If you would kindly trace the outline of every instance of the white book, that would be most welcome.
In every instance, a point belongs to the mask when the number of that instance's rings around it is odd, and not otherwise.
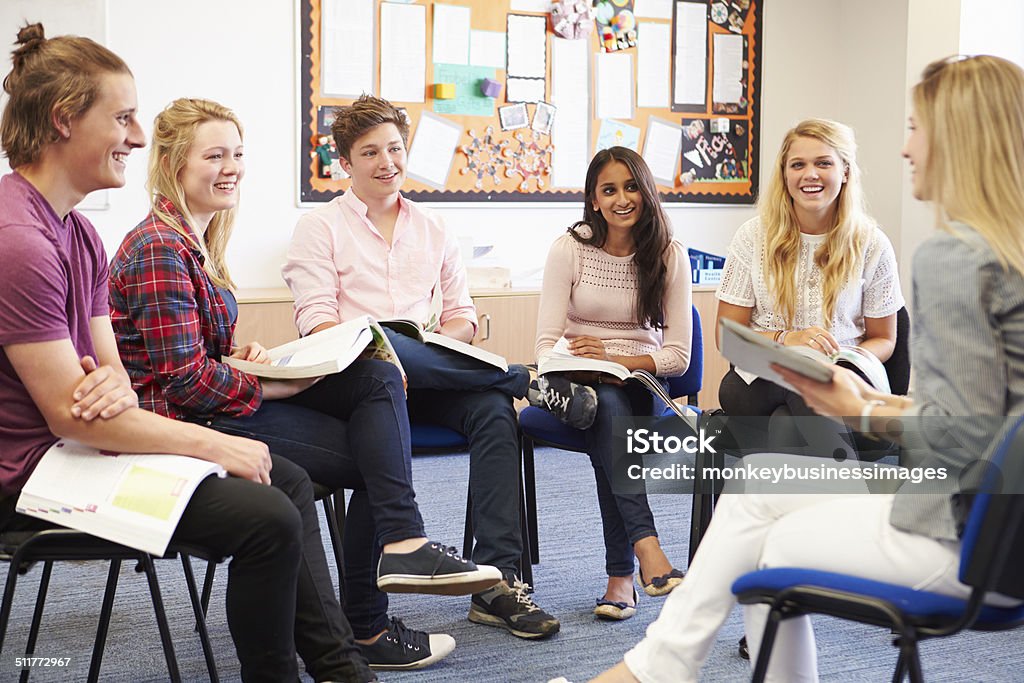
[[[263,364],[225,356],[221,361],[249,374],[270,379],[293,379],[318,377],[342,371],[369,349],[374,351],[373,357],[389,361],[395,365],[405,374],[397,355],[379,324],[368,316],[362,316],[267,350],[271,363]]]
[[[594,372],[607,374],[622,381],[637,381],[657,397],[679,417],[696,430],[698,414],[686,404],[678,401],[670,396],[657,378],[652,373],[642,369],[631,370],[616,362],[576,356],[568,352],[568,343],[563,337],[549,353],[538,360],[538,374],[569,372]]]
[[[228,476],[220,465],[188,456],[164,454],[112,454],[69,440],[63,440],[56,443],[45,453],[22,490],[16,506],[17,512],[80,531],[156,555],[163,555],[186,507],[197,486],[209,475]]]
[[[873,354],[859,347],[843,346],[834,354],[829,356],[809,346],[785,346],[769,339],[746,326],[729,319],[720,319],[721,354],[740,369],[777,384],[787,389],[794,390],[771,366],[776,364],[819,382],[830,382],[833,375],[832,364],[844,362],[854,367],[875,389],[888,393],[890,389],[887,375],[884,366]]]
[[[506,359],[497,354],[436,332],[425,331],[414,321],[406,319],[380,320],[380,325],[424,343],[440,346],[480,361],[507,372],[508,366]]]

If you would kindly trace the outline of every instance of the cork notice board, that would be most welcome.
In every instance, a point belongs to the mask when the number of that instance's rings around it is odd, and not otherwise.
[[[600,32],[572,41],[557,37],[543,3],[520,0],[419,0],[413,4],[378,0],[299,0],[299,202],[325,202],[349,186],[339,169],[328,135],[334,107],[352,102],[359,92],[336,93],[349,71],[363,69],[362,91],[385,97],[406,110],[410,123],[410,167],[403,193],[416,201],[501,202],[581,201],[582,171],[596,150],[611,144],[629,145],[645,156],[655,173],[664,202],[752,204],[757,194],[763,0],[675,0],[670,15],[634,18],[637,45],[605,53]],[[434,61],[453,41],[469,33],[469,59],[455,64]],[[419,17],[418,31],[403,33],[392,19],[397,15]],[[633,9],[634,0],[603,0],[617,12]],[[421,71],[395,72],[396,65],[419,59]],[[515,52],[527,32],[534,48],[524,55]],[[499,86],[496,96],[487,98],[484,78]],[[564,93],[577,86],[584,96],[569,98]],[[650,106],[654,90],[662,94],[658,106]],[[615,92],[604,84],[629,83]],[[444,32],[435,51],[435,28]],[[408,99],[393,96],[401,90]]]

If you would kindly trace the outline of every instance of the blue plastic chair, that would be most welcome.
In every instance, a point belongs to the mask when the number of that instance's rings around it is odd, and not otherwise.
[[[571,427],[561,422],[549,412],[540,408],[528,406],[519,414],[522,447],[527,515],[531,545],[530,554],[536,564],[539,560],[539,551],[534,455],[534,446],[538,444],[575,452],[586,452],[584,432]],[[703,339],[700,316],[696,307],[692,307],[692,332],[689,367],[682,376],[669,378],[669,393],[674,398],[686,396],[688,402],[696,411],[697,395],[702,387],[703,367]],[[697,547],[692,538],[698,526],[695,522],[702,516],[701,505],[709,509],[710,502],[704,499],[704,494],[695,492],[691,532],[690,558]],[[673,414],[666,407],[664,415]]]
[[[984,594],[993,591],[1024,600],[1024,496],[1020,495],[1024,480],[1024,418],[1018,418],[989,458],[993,465],[973,500],[961,542],[959,580],[973,589],[967,600],[846,574],[799,568],[771,568],[748,573],[735,581],[732,589],[741,604],[767,604],[771,606],[752,680],[759,682],[765,678],[779,624],[785,619],[806,614],[823,614],[891,629],[900,652],[892,681],[902,681],[906,672],[913,683],[924,681],[917,644],[922,639],[949,636],[965,629],[984,631],[1008,630],[1024,624],[1024,605],[1008,609],[983,605]]]

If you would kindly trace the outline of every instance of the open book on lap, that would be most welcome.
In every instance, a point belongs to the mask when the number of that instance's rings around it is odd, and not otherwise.
[[[155,455],[110,454],[67,439],[56,443],[45,453],[22,490],[16,506],[16,512],[80,531],[156,555],[163,555],[183,513],[198,485],[209,475],[228,476],[220,465],[192,457],[165,454]]]
[[[836,354],[829,356],[808,346],[785,346],[769,339],[745,326],[728,319],[720,319],[721,353],[739,369],[775,383],[787,389],[793,390],[770,366],[777,364],[816,381],[829,382],[832,378],[832,364],[846,365],[857,372],[877,390],[888,393],[890,389],[887,375],[881,361],[868,351],[855,346],[842,346]]]
[[[509,367],[506,359],[499,355],[478,347],[435,332],[425,331],[415,322],[407,319],[392,319],[378,321],[381,326],[424,343],[439,346],[472,358],[507,372]]]
[[[594,372],[607,374],[622,381],[636,381],[661,400],[673,413],[695,429],[697,413],[684,404],[677,403],[667,392],[659,379],[651,373],[643,369],[631,370],[620,364],[610,361],[575,356],[562,350],[568,348],[561,339],[553,350],[538,360],[538,374],[569,372]]]
[[[368,316],[362,316],[268,350],[269,365],[224,356],[221,361],[248,374],[269,379],[293,379],[317,377],[340,372],[362,355],[368,349],[373,350],[373,357],[393,363],[405,374],[400,362],[384,331],[377,322]]]

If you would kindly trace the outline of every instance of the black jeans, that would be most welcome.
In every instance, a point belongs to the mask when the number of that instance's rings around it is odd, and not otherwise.
[[[470,459],[470,489],[473,501],[472,518],[477,541],[472,560],[498,567],[506,578],[517,573],[522,551],[522,540],[519,513],[519,488],[520,456],[517,419],[511,398],[525,396],[529,382],[529,373],[523,366],[513,366],[506,372],[444,348],[424,344],[387,329],[388,335],[407,373],[409,382],[408,405],[411,419],[448,427],[465,435],[469,443]]]
[[[346,615],[350,621],[356,638],[368,639],[388,627],[388,598],[376,587],[376,566],[382,544],[425,535],[412,484],[409,424],[401,375],[392,364],[375,360],[359,360],[341,373],[330,375],[293,398],[266,402],[250,417],[218,417],[203,423],[222,432],[260,440],[268,445],[271,451],[301,466],[312,480],[330,489],[353,489],[344,535]]]
[[[720,403],[728,418],[728,429],[735,439],[738,450],[744,453],[757,452],[783,452],[811,456],[833,457],[837,459],[874,460],[896,452],[894,446],[886,441],[874,441],[850,430],[829,418],[817,415],[798,394],[766,380],[758,378],[748,385],[731,366],[730,371],[723,377],[719,391]]]
[[[197,487],[171,541],[202,547],[217,555],[230,558],[226,602],[227,620],[241,665],[241,677],[247,682],[295,681],[298,675],[295,653],[300,655],[315,681],[333,680],[360,683],[376,679],[353,642],[353,634],[335,598],[323,549],[308,475],[289,461],[273,456],[272,487],[233,477],[222,479],[210,476]],[[53,527],[45,521],[13,513],[13,495],[6,515],[0,512],[0,531],[14,531]]]

